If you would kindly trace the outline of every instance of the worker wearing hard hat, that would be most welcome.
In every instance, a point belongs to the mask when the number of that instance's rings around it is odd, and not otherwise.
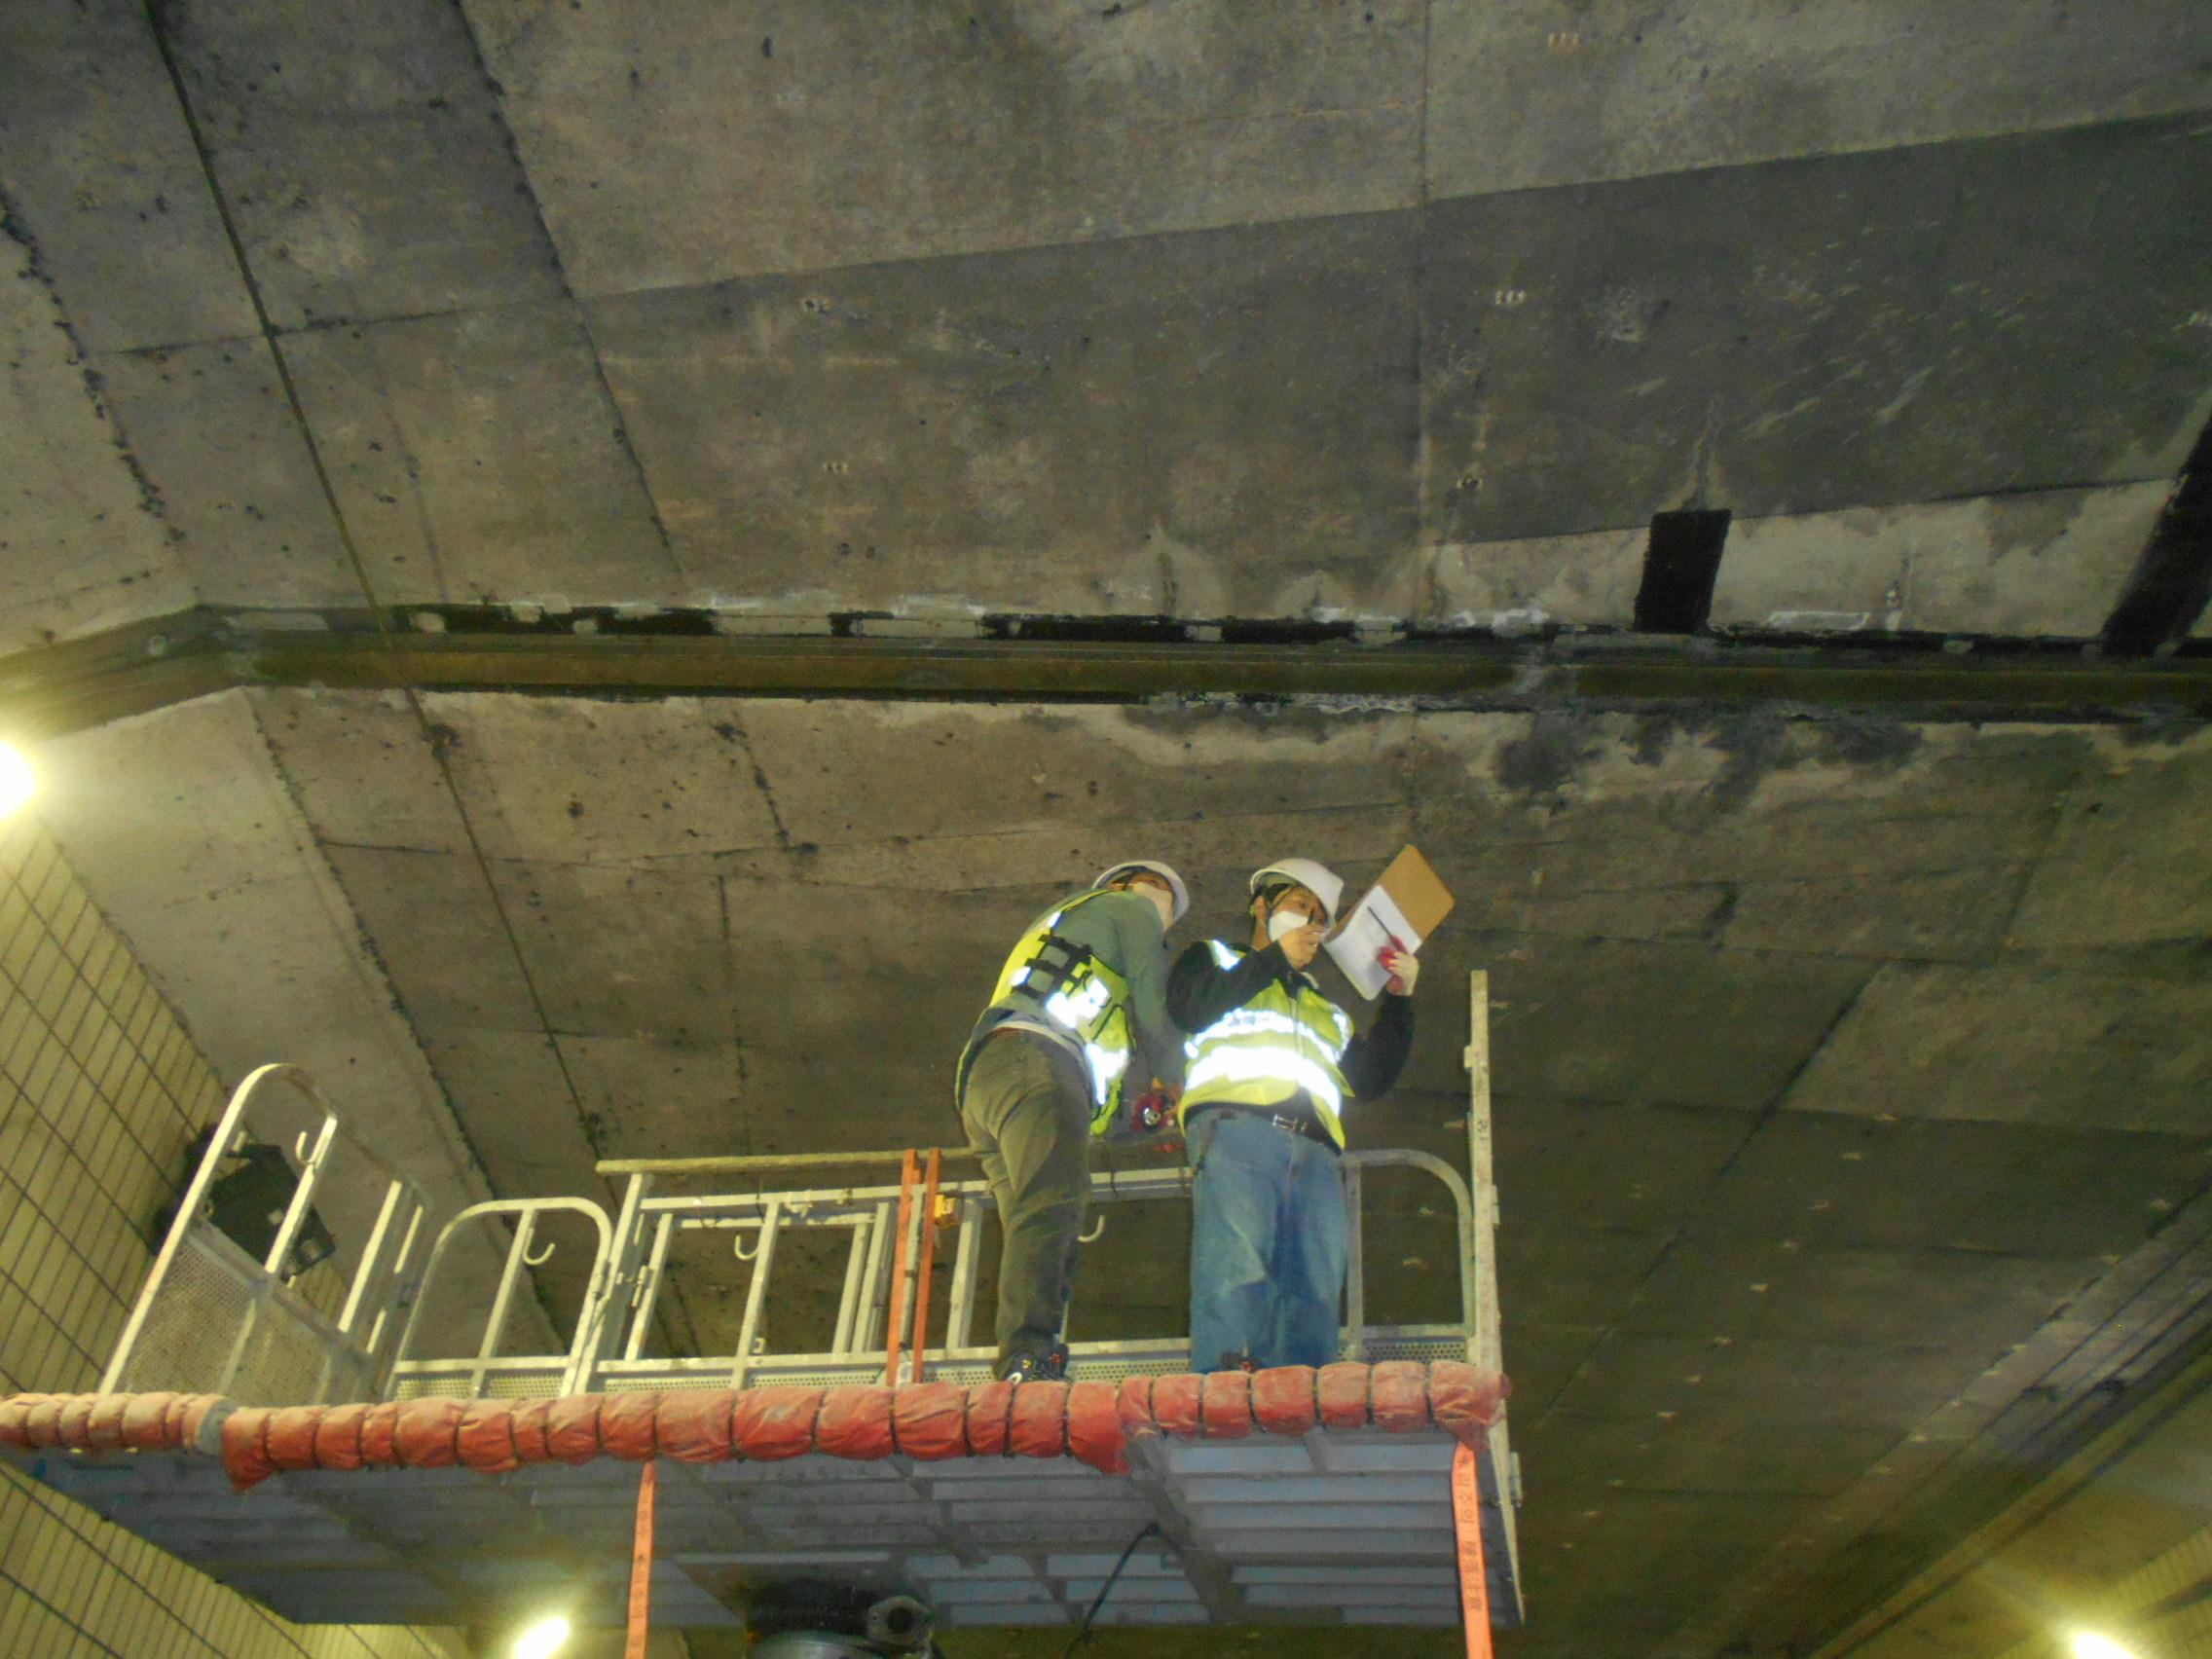
[[[1250,877],[1251,935],[1246,945],[1208,940],[1187,947],[1169,976],[1168,1012],[1190,1036],[1181,1116],[1194,1170],[1194,1230],[1191,1271],[1192,1371],[1327,1364],[1338,1356],[1347,1214],[1339,1167],[1346,1103],[1377,1098],[1395,1083],[1410,1052],[1418,961],[1394,949],[1382,959],[1390,977],[1378,1017],[1363,1034],[1306,971],[1338,914],[1343,880],[1313,860],[1288,859],[1264,866]]]
[[[1062,900],[1027,929],[1012,952],[957,1064],[955,1099],[998,1210],[1003,1237],[998,1291],[996,1377],[1019,1381],[1051,1380],[1064,1375],[1067,1352],[1058,1339],[1073,1286],[1078,1238],[1088,1198],[1088,1142],[1115,1124],[1126,1084],[1133,1097],[1156,1084],[1171,1096],[1182,1088],[1185,1052],[1165,1009],[1165,930],[1189,911],[1184,880],[1165,864],[1137,859],[1108,867],[1088,891]]]

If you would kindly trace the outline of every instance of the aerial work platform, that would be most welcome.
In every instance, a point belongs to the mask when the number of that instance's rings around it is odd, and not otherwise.
[[[524,1610],[557,1606],[578,1625],[622,1625],[647,1593],[654,1624],[735,1628],[762,1586],[802,1578],[914,1594],[944,1626],[1078,1623],[1109,1585],[1096,1624],[1462,1624],[1520,1623],[1515,1465],[1506,1437],[1494,1285],[1485,981],[1474,976],[1468,1172],[1422,1152],[1372,1151],[1344,1158],[1351,1250],[1341,1365],[1190,1376],[1184,1337],[1071,1343],[1070,1383],[992,1383],[989,1349],[971,1342],[988,1198],[981,1182],[944,1176],[956,1154],[892,1154],[900,1183],[778,1191],[675,1190],[806,1167],[883,1167],[882,1155],[603,1164],[624,1187],[616,1215],[576,1197],[495,1200],[436,1224],[412,1187],[358,1146],[295,1068],[262,1067],[233,1095],[95,1395],[0,1401],[0,1447],[43,1481],[291,1619],[315,1622],[497,1625]],[[1377,1169],[1410,1170],[1448,1198],[1458,1244],[1458,1320],[1419,1326],[1370,1323],[1361,1239],[1362,1188]],[[751,1271],[734,1352],[663,1353],[655,1306],[679,1239],[699,1230],[729,1235]],[[812,1228],[845,1235],[843,1287],[827,1349],[768,1352],[764,1334],[778,1245]],[[528,1275],[556,1235],[594,1253],[580,1312],[558,1351],[507,1351],[530,1299]],[[1187,1173],[1163,1166],[1098,1175],[1095,1206],[1187,1201]],[[254,1233],[238,1222],[241,1173],[273,1169],[266,1147],[283,1148],[283,1192]],[[445,1279],[480,1292],[481,1318],[431,1328],[423,1316]],[[944,1313],[930,1317],[941,1231],[954,1232]]]

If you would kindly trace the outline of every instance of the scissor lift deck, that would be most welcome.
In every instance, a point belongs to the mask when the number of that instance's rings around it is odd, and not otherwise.
[[[1128,1476],[1107,1475],[1069,1458],[851,1461],[816,1455],[782,1462],[659,1463],[652,1601],[655,1622],[681,1628],[737,1628],[746,1589],[777,1578],[822,1577],[920,1593],[949,1626],[1066,1624],[1080,1618],[1130,1540],[1153,1522],[1165,1533],[1136,1550],[1097,1617],[1102,1624],[1327,1623],[1452,1626],[1460,1616],[1449,1479],[1455,1439],[1370,1429],[1231,1442],[1153,1443]],[[489,1475],[459,1467],[286,1472],[240,1495],[216,1456],[45,1453],[26,1459],[44,1482],[286,1617],[303,1622],[458,1624],[512,1607],[563,1604],[580,1625],[620,1623],[639,1468],[610,1458]],[[1493,1608],[1515,1606],[1501,1511],[1484,1505]]]
[[[47,1484],[288,1617],[305,1622],[478,1624],[559,1600],[580,1624],[621,1624],[640,1487],[638,1460],[656,1447],[651,1589],[654,1621],[674,1627],[734,1627],[751,1588],[809,1576],[919,1593],[950,1626],[1068,1623],[1081,1617],[1133,1539],[1149,1526],[1096,1618],[1103,1623],[1456,1624],[1484,1585],[1492,1623],[1522,1622],[1514,1525],[1519,1479],[1493,1391],[1499,1365],[1485,975],[1472,984],[1467,1172],[1424,1153],[1378,1151],[1345,1157],[1350,1280],[1341,1382],[1376,1408],[1331,1409],[1325,1372],[1262,1412],[1256,1380],[1236,1417],[1192,1411],[1184,1337],[1072,1344],[1071,1378],[1093,1388],[1058,1393],[1061,1437],[1009,1448],[1010,1407],[977,1404],[991,1353],[973,1343],[986,1191],[910,1154],[899,1186],[669,1193],[665,1181],[762,1175],[769,1159],[604,1163],[625,1186],[616,1216],[582,1198],[515,1198],[468,1206],[435,1233],[416,1191],[364,1151],[295,1067],[264,1066],[240,1086],[189,1188],[100,1385],[110,1415],[0,1403],[0,1446]],[[572,1417],[596,1396],[650,1418],[645,1449],[593,1441],[573,1462],[557,1447],[495,1473],[387,1453],[357,1468],[295,1458],[240,1493],[238,1447],[218,1432],[233,1406],[335,1410],[346,1400],[406,1401],[386,1411],[492,1417],[535,1399]],[[1378,1168],[1407,1169],[1442,1187],[1457,1228],[1460,1318],[1414,1327],[1368,1321],[1360,1213],[1363,1186]],[[734,1353],[656,1355],[654,1307],[676,1237],[692,1229],[731,1235],[753,1268]],[[707,1409],[706,1397],[765,1403],[776,1391],[930,1407],[965,1425],[932,1450],[916,1433],[861,1444],[830,1432],[761,1451],[731,1426],[751,1408]],[[829,1352],[766,1352],[765,1320],[778,1240],[806,1228],[846,1233],[843,1291]],[[231,1149],[247,1137],[289,1149],[297,1186],[266,1255],[257,1261],[215,1227],[209,1198]],[[594,1253],[580,1315],[564,1351],[512,1354],[501,1345],[555,1227],[581,1228]],[[199,1433],[121,1440],[160,1450],[117,1451],[117,1398],[147,1401],[147,1389],[223,1397]],[[1096,1208],[1187,1200],[1181,1168],[1136,1168],[1094,1178]],[[435,1354],[423,1317],[433,1288],[464,1282],[485,1311],[480,1330]],[[942,1344],[919,1353],[940,1218],[957,1229]],[[726,1460],[681,1461],[657,1425],[687,1409],[716,1422]],[[339,1241],[319,1293],[297,1274],[293,1244],[319,1213]],[[455,1276],[470,1229],[499,1235],[467,1280]],[[1469,1531],[1479,1516],[1482,1570],[1470,1585]],[[1074,1433],[1080,1392],[1091,1444]]]

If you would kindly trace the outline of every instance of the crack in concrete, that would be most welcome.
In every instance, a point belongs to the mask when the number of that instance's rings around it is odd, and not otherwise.
[[[61,299],[59,290],[36,239],[12,197],[0,185],[0,233],[22,248],[28,275],[44,291],[55,312],[55,324],[69,344],[70,365],[76,367],[96,418],[111,430],[112,444],[134,485],[141,509],[162,525],[170,540],[182,539],[182,532],[167,524],[165,497],[132,449],[123,424],[105,396],[103,379],[92,365],[92,355]]]
[[[573,286],[504,108],[505,90],[492,74],[474,21],[461,0],[452,0],[453,10],[467,42],[476,72],[492,97],[500,136],[525,192],[551,266],[586,346],[598,390],[612,421],[611,437],[623,457],[636,483],[662,552],[679,583],[688,586],[690,580],[668,531],[665,518],[609,381],[587,310]]]
[[[792,838],[762,765],[742,723],[733,716],[716,726],[717,733],[735,745],[751,769],[753,778],[770,817],[778,848],[785,853],[798,851]]]

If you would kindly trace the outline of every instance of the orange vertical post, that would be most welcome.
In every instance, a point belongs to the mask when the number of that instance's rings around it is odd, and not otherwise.
[[[629,1596],[624,1659],[645,1659],[649,1621],[649,1586],[653,1555],[654,1511],[658,1465],[649,1459],[642,1470],[637,1509]]]
[[[907,1238],[919,1167],[916,1152],[908,1148],[903,1161],[900,1199],[897,1214],[890,1306],[888,1310],[885,1383],[896,1385],[904,1327],[908,1319],[907,1274]]]
[[[1462,1442],[1456,1447],[1451,1479],[1457,1566],[1467,1659],[1493,1659],[1493,1643],[1486,1563],[1482,1532],[1482,1502],[1476,1451]]]
[[[937,1203],[942,1156],[940,1149],[931,1148],[927,1157],[912,1342],[912,1380],[918,1382],[925,1379],[927,1340],[937,1225]]]

